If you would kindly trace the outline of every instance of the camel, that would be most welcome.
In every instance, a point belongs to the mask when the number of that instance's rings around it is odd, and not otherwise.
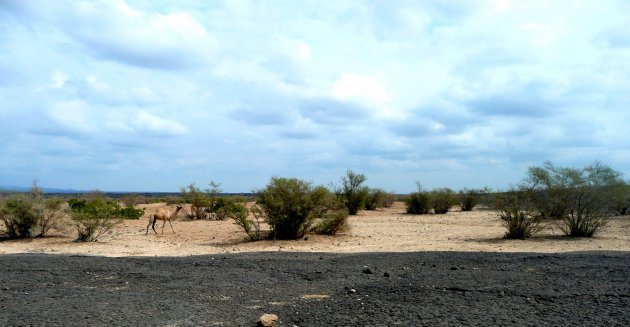
[[[158,208],[154,214],[149,217],[149,224],[147,225],[147,229],[145,235],[148,235],[149,226],[153,225],[152,228],[156,234],[155,225],[157,220],[163,220],[162,233],[164,232],[164,227],[167,220],[174,233],[175,233],[171,222],[171,218],[175,218],[180,210],[184,207],[182,206],[177,206],[175,211],[173,212],[167,209],[163,208]]]

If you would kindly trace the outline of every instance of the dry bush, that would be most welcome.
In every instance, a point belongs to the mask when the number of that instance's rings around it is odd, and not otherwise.
[[[374,210],[385,207],[386,198],[388,194],[383,190],[379,188],[370,188],[366,197],[365,202],[364,208],[367,210]]]
[[[447,188],[434,189],[431,193],[431,206],[436,214],[446,214],[450,209],[454,201],[454,193],[451,189]]]
[[[35,236],[39,237],[43,236],[58,225],[62,218],[66,210],[64,200],[55,197],[49,198],[45,198],[41,189],[34,182],[30,193],[26,195],[22,194],[10,195],[0,201],[0,220],[4,223],[5,227],[4,233],[10,238],[23,238]]]
[[[542,229],[540,213],[536,209],[532,202],[532,193],[526,190],[518,189],[496,194],[493,209],[498,213],[500,218],[507,230],[504,237],[510,239],[524,239],[532,237]]]

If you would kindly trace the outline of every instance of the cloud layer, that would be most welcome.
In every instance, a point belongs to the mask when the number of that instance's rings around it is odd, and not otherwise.
[[[630,91],[630,24],[627,17],[630,7],[627,1],[470,1],[465,5],[449,1],[432,4],[409,2],[336,1],[275,3],[251,1],[200,2],[124,1],[6,1],[0,2],[0,166],[0,185],[27,185],[36,178],[43,186],[130,191],[173,191],[193,181],[202,186],[211,180],[222,182],[225,191],[244,192],[263,186],[271,176],[295,176],[323,184],[335,181],[347,168],[367,174],[369,184],[398,192],[412,191],[417,180],[429,187],[504,187],[519,180],[527,167],[548,160],[563,165],[582,166],[596,159],[630,175]]]

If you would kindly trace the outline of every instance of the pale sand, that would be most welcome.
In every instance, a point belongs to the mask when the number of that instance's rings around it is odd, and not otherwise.
[[[456,210],[445,215],[406,215],[403,203],[397,203],[391,208],[374,211],[363,211],[349,218],[350,229],[341,235],[333,236],[308,235],[307,239],[290,241],[268,241],[248,242],[242,230],[231,221],[186,221],[179,214],[179,219],[173,222],[175,235],[167,224],[162,235],[160,221],[156,228],[159,234],[150,233],[145,235],[149,215],[162,205],[155,204],[140,206],[148,208],[141,220],[126,220],[110,233],[100,237],[98,242],[74,242],[76,232],[70,222],[48,237],[22,240],[11,240],[0,242],[0,254],[23,253],[54,253],[96,255],[113,257],[126,256],[180,256],[225,253],[267,251],[326,252],[391,252],[446,251],[511,252],[529,252],[552,253],[580,251],[630,251],[630,216],[614,217],[595,238],[571,238],[563,236],[558,227],[551,223],[548,228],[534,238],[526,240],[506,240],[502,238],[505,230],[494,211],[476,209],[471,212],[463,212]]]

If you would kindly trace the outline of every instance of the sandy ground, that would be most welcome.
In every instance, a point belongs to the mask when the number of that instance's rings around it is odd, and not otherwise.
[[[505,231],[496,214],[490,210],[476,209],[471,212],[452,211],[445,215],[406,215],[403,203],[397,203],[391,208],[374,211],[363,211],[349,218],[350,229],[341,235],[333,236],[308,235],[306,239],[291,241],[267,241],[249,242],[242,230],[231,221],[186,221],[180,213],[179,219],[173,222],[175,233],[166,225],[162,235],[161,226],[157,226],[158,234],[145,235],[149,215],[164,204],[143,205],[146,209],[145,215],[139,220],[126,220],[109,233],[100,237],[98,242],[75,243],[76,232],[69,223],[47,237],[22,240],[9,240],[0,242],[0,254],[21,253],[54,253],[95,255],[115,257],[128,256],[179,256],[226,253],[269,251],[352,253],[363,252],[461,251],[468,252],[529,252],[552,253],[579,251],[630,251],[630,216],[614,217],[604,229],[595,238],[572,238],[564,237],[558,227],[551,223],[544,231],[534,238],[526,240],[506,240],[501,237]]]

